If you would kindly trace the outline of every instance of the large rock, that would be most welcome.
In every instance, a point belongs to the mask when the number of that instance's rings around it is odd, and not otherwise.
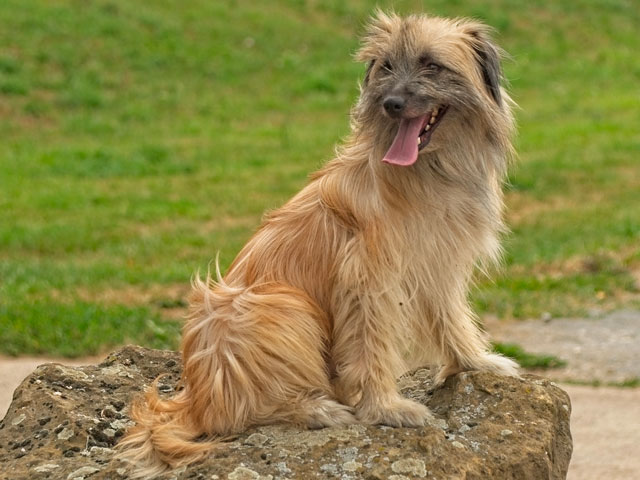
[[[470,372],[451,377],[442,388],[433,388],[428,370],[420,369],[401,379],[402,393],[429,406],[438,418],[433,424],[418,429],[354,425],[350,427],[309,431],[281,425],[253,428],[211,455],[206,461],[172,473],[165,478],[192,479],[296,479],[319,478],[403,480],[417,478],[444,479],[559,479],[565,477],[572,449],[569,426],[570,402],[567,394],[548,380],[528,375],[521,379],[507,378],[486,373]],[[55,364],[42,365],[24,381],[16,391],[10,408],[0,427],[0,479],[127,479],[123,462],[113,459],[113,447],[129,425],[128,406],[131,398],[160,373],[167,373],[160,388],[170,394],[173,390],[181,369],[179,354],[173,352],[127,347],[112,354],[97,366],[67,367]]]

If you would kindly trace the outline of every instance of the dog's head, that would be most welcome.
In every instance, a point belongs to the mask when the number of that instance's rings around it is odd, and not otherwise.
[[[369,25],[357,58],[367,64],[367,71],[362,84],[361,95],[356,111],[362,120],[361,124],[377,130],[373,134],[391,144],[383,160],[396,165],[413,165],[421,153],[437,150],[458,141],[461,135],[475,136],[480,129],[485,138],[500,137],[509,134],[499,130],[509,123],[509,99],[501,86],[500,50],[490,40],[488,27],[475,21],[414,15],[402,18],[396,15],[379,12]]]

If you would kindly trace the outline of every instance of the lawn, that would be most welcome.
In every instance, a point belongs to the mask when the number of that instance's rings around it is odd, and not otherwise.
[[[277,207],[305,184],[307,174],[332,157],[334,145],[348,132],[348,111],[365,68],[351,60],[364,22],[375,6],[394,5],[398,12],[422,11],[422,2],[295,0],[275,2],[220,1],[34,0],[3,0],[0,7],[0,352],[75,356],[98,353],[127,342],[159,347],[176,347],[191,276],[198,268],[204,272],[218,251],[224,268],[260,223],[262,212]],[[505,265],[488,280],[480,278],[471,298],[481,314],[512,318],[578,315],[640,305],[640,62],[637,45],[640,9],[625,0],[527,1],[433,1],[427,5],[432,14],[475,16],[496,27],[498,41],[512,56],[504,65],[512,95],[519,105],[518,161],[512,169],[507,187],[508,220],[512,231],[506,239]]]

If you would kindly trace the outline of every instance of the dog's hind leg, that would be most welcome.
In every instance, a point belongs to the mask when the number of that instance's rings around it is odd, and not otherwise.
[[[326,363],[326,349],[328,342],[328,322],[325,313],[301,290],[279,283],[271,282],[244,289],[234,289],[223,284],[211,287],[200,285],[199,309],[184,330],[183,345],[186,383],[190,389],[195,413],[200,419],[205,432],[240,431],[250,425],[272,423],[281,421],[317,427],[354,423],[350,408],[335,401]]]
[[[294,288],[273,283],[248,288],[234,288],[222,283],[212,285],[196,280],[191,317],[183,331],[183,389],[170,399],[161,399],[155,389],[148,390],[145,401],[137,402],[131,414],[136,424],[121,443],[121,457],[135,464],[134,476],[147,478],[173,468],[199,460],[211,452],[225,438],[243,431],[249,426],[283,421],[308,426],[313,428],[353,423],[355,419],[350,408],[334,400],[325,359],[328,326],[324,314],[306,294]]]

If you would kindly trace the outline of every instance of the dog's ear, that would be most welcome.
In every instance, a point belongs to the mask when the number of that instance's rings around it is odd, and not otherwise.
[[[491,41],[489,33],[491,29],[481,24],[473,24],[468,26],[467,33],[471,41],[471,45],[473,49],[482,74],[483,80],[488,92],[498,105],[502,107],[501,81],[502,83],[501,52],[497,46]]]

